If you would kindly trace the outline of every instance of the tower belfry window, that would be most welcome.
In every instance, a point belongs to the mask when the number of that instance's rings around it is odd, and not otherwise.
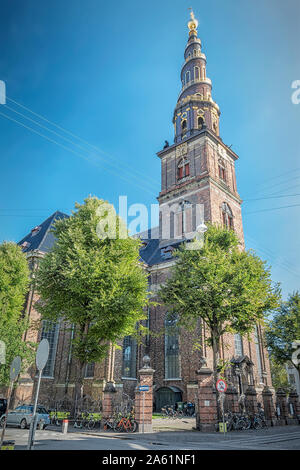
[[[185,159],[181,159],[178,165],[178,179],[184,178],[185,177],[190,176],[190,164],[189,160]]]
[[[219,178],[222,179],[224,181],[226,181],[226,174],[225,165],[224,163],[220,158],[218,162]]]
[[[204,120],[202,116],[198,116],[197,121],[198,128],[200,131],[203,127],[204,125]]]
[[[233,230],[234,229],[233,222],[233,215],[231,210],[228,204],[224,202],[222,205],[222,219],[223,225],[225,228]]]

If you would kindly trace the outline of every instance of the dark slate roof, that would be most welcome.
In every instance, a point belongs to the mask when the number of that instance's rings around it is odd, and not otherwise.
[[[68,215],[58,211],[57,211],[38,226],[36,228],[36,232],[33,232],[33,230],[18,243],[19,246],[26,242],[28,244],[23,247],[23,252],[29,252],[34,250],[38,250],[42,252],[48,252],[54,244],[55,240],[54,234],[51,232],[51,228],[52,228],[55,221],[62,218],[69,217]]]
[[[159,227],[155,227],[144,232],[139,233],[133,236],[139,238],[145,243],[145,246],[140,249],[141,260],[149,266],[167,262],[172,258],[172,256],[164,255],[163,249],[169,246],[173,248],[177,248],[181,242],[177,240],[159,240]],[[55,221],[69,216],[61,212],[57,211],[38,226],[36,233],[32,231],[18,243],[20,246],[25,242],[28,244],[23,247],[23,252],[30,252],[36,250],[43,252],[47,252],[51,249],[55,242],[55,238],[51,230]]]
[[[169,257],[164,256],[163,249],[168,247],[177,248],[183,240],[159,240],[159,227],[156,227],[134,235],[134,237],[139,238],[144,242],[145,246],[140,249],[141,260],[145,262],[149,266],[162,263],[168,262],[172,259],[171,252]]]

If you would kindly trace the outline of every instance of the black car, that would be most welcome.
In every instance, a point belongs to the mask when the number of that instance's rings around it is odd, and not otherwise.
[[[5,414],[7,407],[7,400],[3,398],[0,398],[0,416],[4,414]]]

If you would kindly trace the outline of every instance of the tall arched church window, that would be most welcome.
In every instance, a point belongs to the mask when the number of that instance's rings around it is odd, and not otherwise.
[[[177,321],[175,316],[171,319],[167,316],[165,320],[165,379],[173,379],[180,378],[180,369],[179,346],[179,335],[178,329],[176,326]]]
[[[234,229],[233,222],[233,215],[231,210],[228,204],[224,202],[222,205],[222,218],[223,226],[227,228],[228,229]]]
[[[261,354],[260,341],[258,328],[256,325],[254,333],[254,338],[256,350],[257,362],[258,374],[258,378],[261,383],[263,383],[263,376],[262,371],[263,373],[262,358]]]
[[[242,338],[240,334],[236,334],[234,335],[235,347],[235,356],[241,357],[242,355],[243,357],[243,345]]]
[[[194,69],[194,78],[195,80],[199,80],[200,78],[200,68],[197,66],[195,66]]]
[[[184,158],[180,160],[180,161],[177,168],[178,168],[178,179],[180,179],[186,177],[190,175],[190,161]]]
[[[49,354],[48,359],[42,373],[42,376],[47,377],[53,377],[54,372],[54,368],[56,355],[58,338],[59,328],[59,322],[55,322],[48,320],[42,320],[42,328],[41,339],[47,339],[49,343]]]
[[[137,353],[137,344],[135,339],[131,336],[126,336],[123,341],[123,357],[122,372],[122,376],[128,378],[136,378],[136,367],[137,361],[136,363]]]

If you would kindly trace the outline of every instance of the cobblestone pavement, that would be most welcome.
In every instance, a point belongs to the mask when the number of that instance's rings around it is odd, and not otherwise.
[[[300,426],[284,426],[282,427],[274,427],[262,430],[237,431],[228,433],[224,436],[220,433],[203,433],[196,431],[171,431],[147,433],[121,434],[107,432],[77,431],[64,435],[61,431],[55,430],[36,431],[35,450],[118,450],[200,450],[300,450]],[[26,449],[28,434],[28,430],[21,430],[17,428],[7,428],[5,440],[15,439],[15,449]]]

